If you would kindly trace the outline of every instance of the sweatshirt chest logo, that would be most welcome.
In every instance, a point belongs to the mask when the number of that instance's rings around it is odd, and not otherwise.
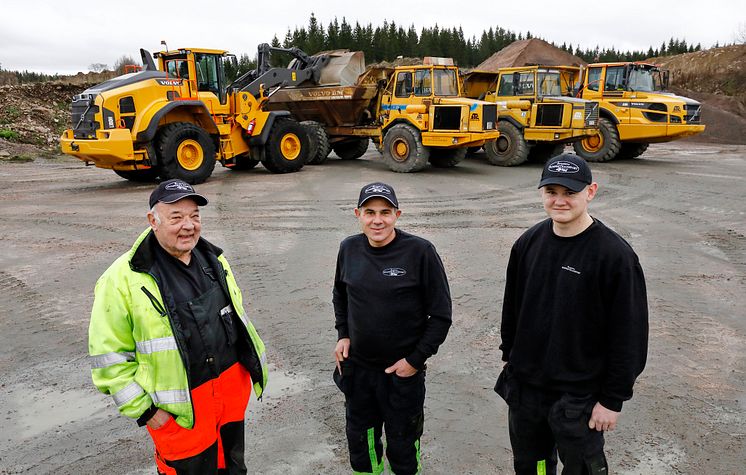
[[[562,266],[562,269],[579,275],[582,273],[574,268],[575,267],[564,265],[566,266]]]
[[[398,277],[403,276],[406,274],[406,270],[401,268],[387,268],[382,271],[382,275],[389,277]]]

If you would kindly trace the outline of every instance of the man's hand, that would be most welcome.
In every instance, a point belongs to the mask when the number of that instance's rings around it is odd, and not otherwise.
[[[411,377],[419,371],[407,362],[404,357],[391,366],[385,369],[385,373],[389,374],[394,373],[400,377]]]
[[[593,409],[588,425],[590,429],[594,429],[598,431],[610,431],[615,429],[617,423],[617,419],[620,413],[606,408],[599,403],[596,403]]]
[[[147,426],[154,430],[156,430],[160,428],[167,423],[172,416],[167,412],[159,408],[151,418],[146,422]]]
[[[340,375],[342,371],[340,364],[344,360],[349,356],[350,338],[340,338],[337,343],[334,352],[336,363]]]

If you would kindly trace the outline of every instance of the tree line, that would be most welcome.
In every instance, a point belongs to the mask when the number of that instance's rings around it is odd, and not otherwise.
[[[478,36],[466,37],[461,27],[424,27],[418,32],[412,24],[406,28],[393,21],[386,21],[375,27],[370,23],[363,25],[356,21],[353,26],[344,16],[340,21],[335,17],[325,28],[312,13],[307,27],[288,29],[282,41],[276,36],[269,42],[272,46],[288,48],[296,46],[310,55],[327,50],[346,49],[364,52],[368,64],[395,60],[398,56],[409,57],[440,56],[453,58],[459,67],[470,68],[476,66],[492,55],[515,41],[534,38],[530,30],[525,33],[512,31],[501,27],[490,27]],[[647,51],[622,51],[615,48],[583,48],[579,45],[565,44],[555,46],[588,62],[637,61],[648,58],[674,55],[702,50],[701,44],[688,44],[685,39],[671,38],[668,42],[664,42],[657,48],[649,47]],[[59,79],[59,75],[50,75],[25,71],[3,71],[0,64],[0,83],[13,83],[38,82]],[[236,57],[229,57],[225,63],[227,79],[231,80],[239,75],[256,67],[255,53],[244,53]],[[290,56],[283,54],[273,54],[271,61],[273,66],[281,66],[288,63]],[[115,69],[119,74],[127,60],[134,62],[129,56],[123,56],[115,63]],[[105,64],[95,63],[88,68],[96,72],[108,69]]]

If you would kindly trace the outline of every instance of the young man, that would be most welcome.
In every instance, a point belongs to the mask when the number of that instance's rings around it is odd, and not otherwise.
[[[355,213],[363,233],[346,238],[340,245],[333,294],[338,340],[335,350],[336,363],[335,380],[346,397],[347,435],[352,469],[355,473],[380,474],[384,467],[383,457],[382,428],[386,434],[386,455],[393,474],[408,475],[420,473],[420,438],[423,432],[425,387],[425,363],[445,339],[451,323],[451,299],[446,275],[440,258],[430,242],[394,228],[401,213],[394,189],[383,183],[371,183],[361,189]]]
[[[513,245],[508,265],[501,326],[503,370],[494,389],[509,405],[509,430],[516,474],[555,474],[558,454],[564,466],[563,474],[606,474],[608,469],[604,453],[604,432],[615,428],[624,401],[630,399],[634,382],[645,366],[647,350],[648,317],[645,281],[637,256],[627,242],[588,212],[588,205],[596,195],[598,187],[586,162],[573,154],[564,154],[547,161],[539,185],[545,210],[549,217],[526,231]]]
[[[245,314],[241,293],[222,250],[202,238],[199,207],[208,204],[207,199],[185,182],[175,179],[162,182],[151,194],[147,216],[150,227],[143,232],[130,250],[118,258],[97,281],[89,331],[89,345],[93,382],[101,392],[111,395],[121,414],[136,419],[139,426],[146,426],[154,442],[157,471],[162,474],[244,474],[248,472],[244,459],[244,416],[252,386],[259,397],[268,380],[263,343]]]

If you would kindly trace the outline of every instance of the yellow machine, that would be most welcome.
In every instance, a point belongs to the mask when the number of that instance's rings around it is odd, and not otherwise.
[[[525,66],[521,67],[501,68],[496,72],[472,71],[464,76],[464,96],[483,99],[498,106],[500,138],[484,146],[489,162],[494,165],[505,166],[519,165],[529,160],[542,162],[563,152],[565,144],[598,135],[598,102],[568,97],[573,91],[575,72],[571,68],[548,66]]]
[[[701,104],[691,99],[663,92],[667,88],[668,74],[652,64],[634,62],[630,63],[594,63],[579,71],[579,88],[578,97],[600,101],[599,135],[574,143],[575,151],[588,161],[601,162],[619,158],[634,158],[642,154],[648,147],[649,143],[667,142],[703,132],[705,128],[701,123]]]
[[[266,168],[275,173],[299,171],[307,158],[309,142],[305,129],[289,116],[288,111],[266,111],[267,89],[287,83],[301,82],[312,79],[324,65],[324,58],[312,61],[306,56],[293,70],[283,69],[278,72],[256,69],[227,85],[222,64],[227,51],[193,48],[156,52],[157,67],[148,51],[140,50],[145,67],[142,71],[126,74],[93,87],[74,97],[72,104],[72,128],[65,131],[60,139],[62,151],[97,167],[114,170],[118,175],[133,181],[179,178],[193,184],[204,182],[211,174],[217,160],[231,169],[253,168],[260,160]],[[261,45],[259,53],[267,53],[269,45]]]
[[[308,87],[301,86],[284,88],[272,96],[268,107],[289,110],[294,117],[308,127],[313,142],[317,145],[309,163],[316,164],[324,162],[332,149],[343,159],[352,159],[363,156],[371,139],[382,154],[389,168],[396,172],[417,172],[429,164],[438,167],[453,167],[465,158],[468,147],[479,147],[499,137],[495,104],[462,97],[458,69],[446,58],[425,58],[422,65],[391,68],[376,67],[365,70],[361,52],[343,52],[338,54],[352,81]],[[358,69],[353,72],[355,63]]]

